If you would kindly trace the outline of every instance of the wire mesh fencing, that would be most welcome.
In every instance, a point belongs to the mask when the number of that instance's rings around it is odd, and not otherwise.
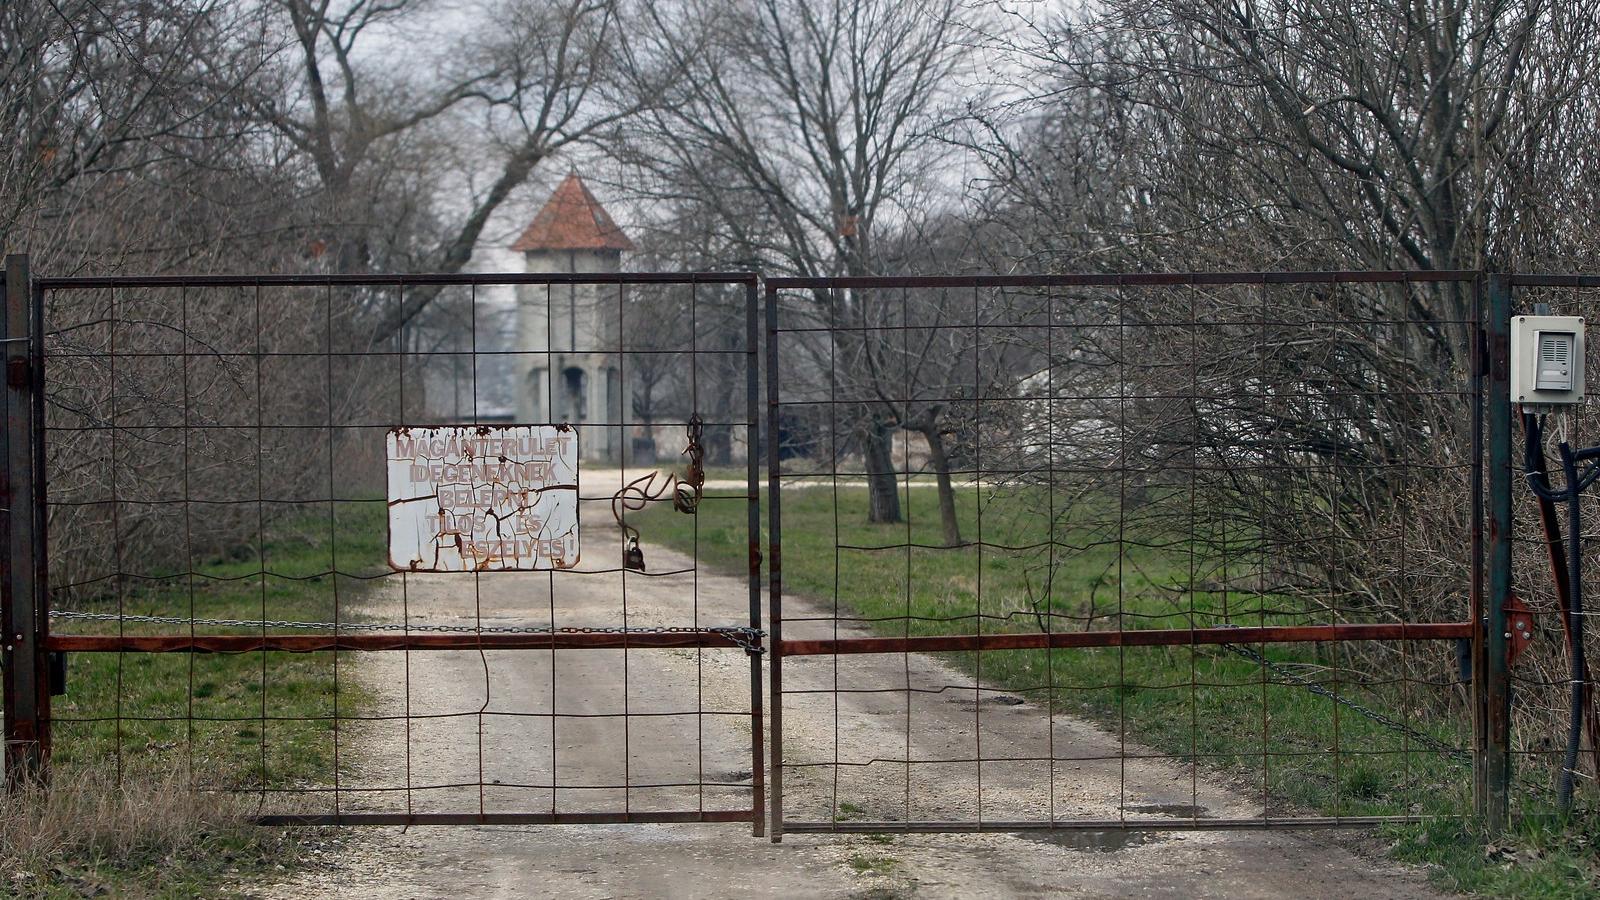
[[[777,279],[767,281],[767,405],[772,605],[772,832],[1070,828],[1200,828],[1349,824],[1461,813],[1471,803],[1473,633],[1483,585],[1482,294],[1476,273],[1309,273],[1297,274]]]
[[[1495,795],[1534,810],[1560,776],[1573,680],[1565,648],[1587,613],[1568,616],[1541,508],[1516,488],[1515,413],[1505,394],[1505,331],[1513,306],[1583,314],[1600,283],[1591,277],[1386,272],[767,279],[764,349],[754,274],[29,279],[7,264],[6,752],[8,777],[40,764],[111,767],[122,780],[181,770],[203,787],[257,795],[262,822],[504,823],[742,821],[789,831],[1282,827],[1363,824],[1496,809]],[[507,519],[440,510],[430,559],[395,550],[395,464],[450,462],[396,454],[394,441],[448,433],[479,445],[455,464],[512,465],[492,457],[516,429],[573,448],[572,529],[555,540],[528,502]],[[767,502],[770,641],[761,614],[761,502]],[[1545,434],[1586,444],[1578,411],[1545,420]],[[1592,779],[1594,734],[1586,723],[1577,776]],[[1532,629],[1531,652],[1507,654],[1513,626]]]
[[[264,822],[762,822],[763,777],[759,589],[754,561],[756,368],[754,275],[689,273],[678,275],[99,278],[38,280],[44,411],[41,423],[48,544],[48,647],[69,660],[64,693],[47,713],[55,766],[108,765],[123,779],[180,767],[204,787],[258,794]],[[447,573],[395,550],[395,470],[429,472],[439,492],[422,497],[425,541],[466,563]],[[737,542],[752,564],[732,575],[706,571],[699,513],[737,509]],[[557,442],[577,472],[541,489],[509,481],[521,461],[506,426],[550,422],[522,451],[551,472]],[[537,501],[545,489],[569,494],[566,532]],[[422,455],[417,434],[459,437]],[[396,439],[418,455],[396,459]]]

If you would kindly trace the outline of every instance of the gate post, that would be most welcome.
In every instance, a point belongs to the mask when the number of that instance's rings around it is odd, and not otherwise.
[[[4,303],[0,307],[0,335],[4,341],[5,375],[5,425],[0,434],[0,501],[5,505],[0,519],[5,555],[0,565],[0,635],[3,639],[4,767],[6,785],[12,790],[27,780],[47,777],[50,702],[47,657],[41,644],[45,633],[37,567],[42,524],[35,493],[37,466],[35,434],[36,392],[41,390],[37,363],[39,322],[33,321],[33,289],[26,255],[10,255],[5,260]]]
[[[761,551],[759,459],[762,431],[760,418],[759,367],[758,283],[753,275],[745,285],[746,327],[747,474],[748,594],[750,627],[759,630],[761,626],[761,582],[763,559]],[[764,730],[762,688],[762,654],[752,652],[749,656],[752,723],[752,783],[753,837],[765,836],[765,804],[766,800]]]
[[[1487,506],[1488,550],[1487,594],[1481,610],[1476,610],[1481,630],[1474,661],[1474,695],[1476,703],[1475,799],[1478,814],[1492,834],[1508,825],[1511,768],[1510,733],[1511,692],[1507,661],[1508,629],[1506,608],[1510,598],[1512,567],[1512,414],[1509,390],[1509,332],[1511,313],[1511,279],[1502,273],[1486,275],[1487,307],[1480,352],[1487,352],[1487,460],[1489,489]]]
[[[769,834],[771,842],[780,843],[783,836],[783,737],[782,650],[783,625],[782,598],[781,507],[781,459],[779,405],[779,379],[777,290],[769,280],[766,285],[765,316],[767,329],[766,360],[767,398],[767,432],[765,436],[768,468],[768,519],[769,527],[767,560],[769,608],[768,685],[770,696],[768,719],[770,729],[769,806]]]

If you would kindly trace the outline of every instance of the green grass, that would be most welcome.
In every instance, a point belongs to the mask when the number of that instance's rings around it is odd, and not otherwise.
[[[865,875],[887,875],[893,872],[898,865],[898,861],[892,857],[862,853],[856,853],[851,856],[848,861],[852,870],[858,874]]]
[[[53,698],[53,777],[63,785],[103,776],[127,786],[174,772],[189,773],[201,787],[250,792],[253,811],[262,789],[277,790],[333,781],[336,731],[334,715],[355,715],[369,698],[352,676],[356,654],[256,652],[239,654],[141,653],[70,653],[66,695]],[[365,586],[361,578],[327,576],[331,569],[364,576],[385,571],[385,505],[381,502],[340,503],[331,522],[326,504],[269,521],[264,542],[213,558],[193,560],[196,577],[177,576],[110,584],[99,598],[53,598],[53,607],[90,612],[248,620],[333,621],[336,598],[343,620]],[[71,878],[104,882],[118,892],[143,893],[157,883],[201,883],[253,862],[270,871],[277,865],[283,832],[256,828],[240,831],[211,826],[207,838],[159,859],[137,854],[101,860]],[[52,626],[57,633],[116,634],[116,622],[57,619]],[[188,634],[187,624],[124,623],[123,634]],[[198,634],[253,634],[253,628],[198,626]],[[283,795],[268,793],[267,806],[281,805]],[[351,723],[341,722],[338,729],[348,739]],[[129,570],[146,568],[130,561]],[[46,876],[34,888],[50,884]]]
[[[1084,502],[1058,521],[1055,576],[1045,579],[1049,550],[932,549],[942,543],[934,490],[925,487],[901,491],[910,526],[866,523],[866,490],[857,484],[834,491],[825,485],[784,490],[783,572],[786,591],[869,620],[880,634],[934,634],[1041,630],[1040,612],[1051,611],[1050,630],[1170,628],[1327,622],[1328,618],[1300,601],[1241,588],[1254,580],[1246,560],[1208,559],[1195,543],[1150,529],[1106,527],[1117,518],[1107,503]],[[1274,815],[1305,811],[1339,815],[1460,814],[1470,810],[1470,766],[1418,746],[1396,732],[1274,675],[1264,680],[1261,666],[1218,646],[999,651],[981,654],[981,681],[1090,718],[1137,741],[1223,776],[1247,796],[1270,795]],[[1417,644],[1406,663],[1409,676],[1446,684],[1383,684],[1342,645],[1274,645],[1252,648],[1349,700],[1383,712],[1438,740],[1465,747],[1469,725],[1462,688],[1451,683],[1453,645]],[[1438,864],[1440,879],[1461,890],[1496,892],[1573,883],[1571,865],[1581,871],[1580,885],[1595,886],[1596,858],[1584,843],[1540,858],[1486,859],[1482,842],[1444,836],[1459,821],[1393,830],[1398,858]],[[697,551],[703,561],[730,571],[742,570],[747,543],[742,502],[709,499],[696,520],[656,507],[637,520],[645,539]],[[1021,546],[1049,536],[1047,517],[1014,495],[988,495],[982,502],[982,537],[987,542]],[[958,490],[958,513],[965,540],[980,535],[978,492]],[[978,670],[976,654],[941,654],[970,672]],[[1556,887],[1529,896],[1566,896]]]
[[[1432,865],[1433,881],[1451,890],[1488,896],[1561,900],[1596,897],[1598,891],[1596,846],[1600,843],[1600,830],[1595,809],[1579,809],[1565,822],[1552,815],[1525,815],[1506,832],[1492,839],[1481,830],[1458,821],[1436,820],[1427,823],[1386,829],[1386,836],[1393,841],[1391,854],[1402,861]]]
[[[217,774],[230,788],[288,787],[331,778],[335,705],[346,716],[367,699],[350,676],[352,654],[245,653],[241,654],[80,653],[71,655],[67,694],[54,700],[54,764],[61,770],[78,766],[133,765],[180,757],[197,772]],[[329,622],[334,618],[336,590],[342,608],[363,590],[360,579],[326,576],[337,560],[339,571],[368,575],[385,569],[385,508],[381,502],[341,504],[333,526],[339,535],[336,549],[330,544],[327,507],[269,524],[264,548],[244,547],[225,557],[196,561],[194,582],[182,577],[129,586],[122,594],[72,605],[86,611],[188,617],[217,619]],[[55,629],[80,633],[116,633],[116,623],[57,621]],[[184,625],[128,623],[123,633],[188,633]],[[199,626],[200,634],[251,634],[253,629]],[[333,688],[336,661],[340,671],[337,693]]]

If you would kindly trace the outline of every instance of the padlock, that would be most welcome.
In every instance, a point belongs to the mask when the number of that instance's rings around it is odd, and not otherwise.
[[[630,536],[623,552],[623,565],[625,569],[642,572],[646,571],[645,563],[642,550],[639,546],[637,538]]]

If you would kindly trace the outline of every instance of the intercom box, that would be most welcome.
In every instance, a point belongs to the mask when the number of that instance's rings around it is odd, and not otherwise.
[[[1585,351],[1584,318],[1575,316],[1528,315],[1513,317],[1511,333],[1511,398],[1513,402],[1530,407],[1571,405],[1582,401],[1585,389]]]

